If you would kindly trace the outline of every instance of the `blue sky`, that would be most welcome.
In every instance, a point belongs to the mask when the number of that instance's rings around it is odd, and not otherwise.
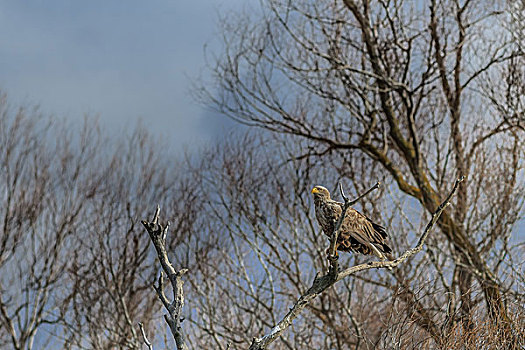
[[[0,0],[0,89],[7,93],[11,104],[39,105],[44,113],[79,121],[86,114],[99,116],[102,123],[114,131],[132,127],[140,117],[154,133],[163,133],[177,147],[187,144],[204,142],[218,135],[231,125],[226,119],[212,115],[190,97],[188,91],[191,80],[197,77],[205,65],[204,46],[213,49],[219,46],[218,25],[218,14],[240,9],[244,6],[257,6],[255,0],[245,1],[239,0],[221,1],[203,0],[195,1],[173,0],[80,1],[64,0],[28,1]]]

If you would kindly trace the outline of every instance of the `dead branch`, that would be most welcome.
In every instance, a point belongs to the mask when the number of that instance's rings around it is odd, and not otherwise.
[[[141,221],[146,229],[155,248],[164,273],[166,274],[171,284],[173,292],[173,301],[170,303],[163,290],[163,278],[162,271],[158,281],[158,286],[153,286],[159,297],[159,298],[168,312],[164,317],[169,326],[176,343],[177,350],[187,350],[188,348],[185,341],[185,337],[181,327],[181,318],[182,308],[184,304],[183,285],[182,277],[188,270],[183,268],[177,272],[169,260],[166,249],[166,236],[170,225],[169,220],[165,226],[159,223],[160,206],[158,206],[151,222]]]

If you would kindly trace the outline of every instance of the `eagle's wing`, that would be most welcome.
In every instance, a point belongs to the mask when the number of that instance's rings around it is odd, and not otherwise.
[[[351,241],[353,239],[366,247],[377,256],[380,258],[384,258],[384,253],[389,254],[391,253],[391,248],[387,246],[384,242],[387,236],[385,229],[383,226],[374,223],[364,215],[353,209],[349,208],[346,216],[343,222],[342,229],[340,236],[342,240],[347,240]]]

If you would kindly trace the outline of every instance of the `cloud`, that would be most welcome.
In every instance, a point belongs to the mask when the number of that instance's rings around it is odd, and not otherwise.
[[[187,92],[190,79],[204,67],[203,45],[215,46],[216,16],[217,10],[228,11],[244,5],[243,1],[225,1],[221,3],[210,0],[194,2],[184,1],[91,1],[83,2],[58,0],[26,2],[8,0],[0,3],[0,83],[0,87],[6,91],[12,103],[40,104],[43,111],[78,120],[86,113],[99,114],[102,121],[116,130],[141,118],[153,132],[162,132],[172,137],[174,144],[205,140],[216,130],[219,119],[210,124],[202,121],[208,113],[200,106],[193,102]]]

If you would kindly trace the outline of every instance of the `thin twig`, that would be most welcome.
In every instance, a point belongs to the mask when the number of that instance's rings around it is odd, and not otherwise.
[[[145,345],[147,346],[149,350],[153,350],[153,346],[151,342],[149,341],[147,337],[142,323],[140,321],[138,324],[142,334]]]
[[[366,192],[355,199],[351,201],[350,201],[348,205],[351,206],[359,201],[366,196],[371,192],[377,189],[381,186],[381,182],[377,182],[374,186],[367,191]],[[341,190],[342,192],[342,188],[341,186]]]

